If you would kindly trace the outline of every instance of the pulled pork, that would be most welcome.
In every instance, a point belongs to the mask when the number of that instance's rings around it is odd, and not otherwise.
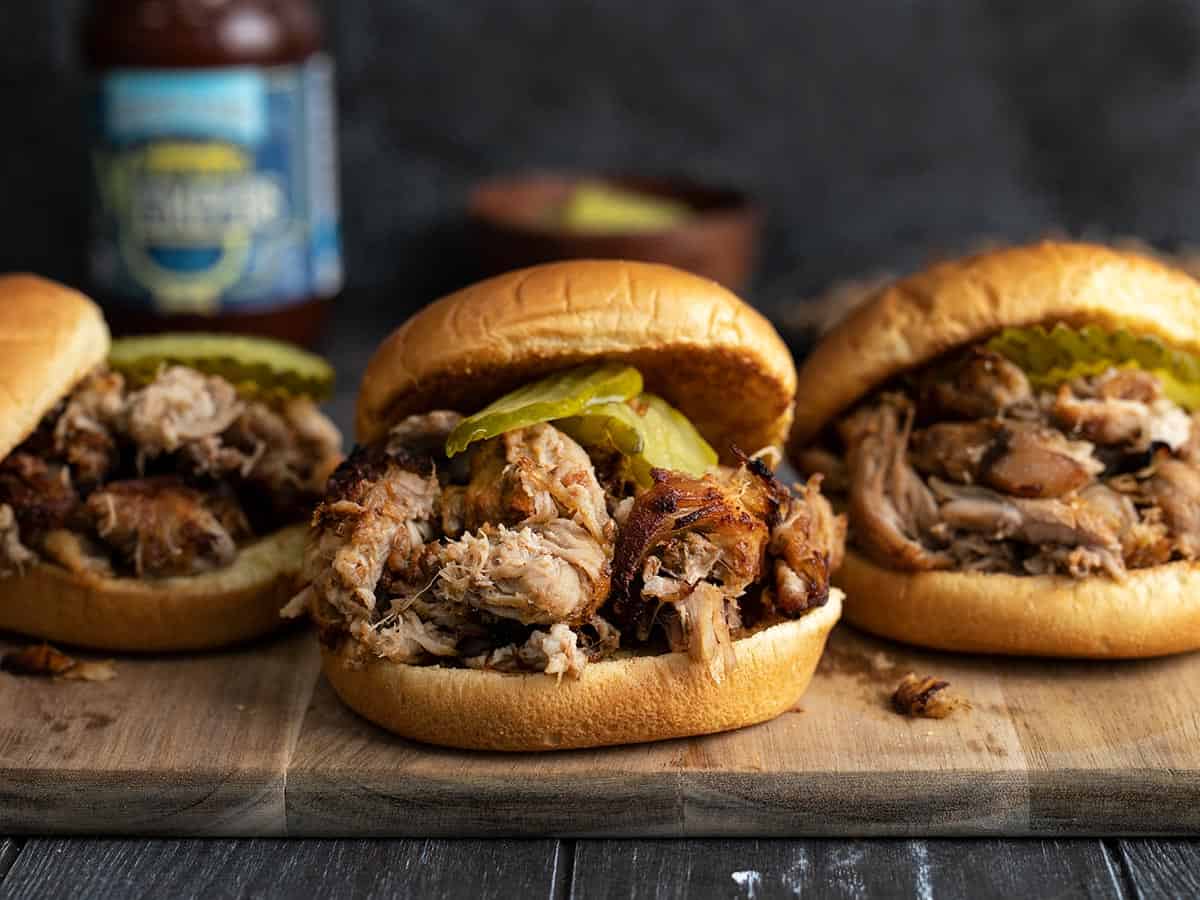
[[[302,521],[323,491],[324,476],[340,452],[340,434],[309,400],[298,398],[273,404],[242,398],[228,381],[181,366],[169,366],[149,382],[132,389],[121,375],[102,368],[90,374],[46,417],[32,435],[0,463],[0,574],[13,574],[41,557],[78,573],[148,577],[193,574],[228,565],[243,542],[292,522]]]
[[[846,524],[820,495],[817,476],[796,495],[786,489],[755,459],[699,479],[655,469],[653,487],[631,497],[597,474],[608,470],[551,423],[519,428],[471,447],[467,465],[445,459],[440,448],[461,417],[444,411],[404,419],[376,446],[357,449],[332,477],[326,497],[316,511],[304,571],[308,584],[291,606],[311,609],[325,641],[336,644],[349,635],[358,654],[417,664],[440,663],[507,672],[534,671],[577,678],[588,663],[615,653],[625,636],[629,650],[657,640],[700,661],[718,681],[733,663],[733,639],[749,627],[743,601],[751,604],[756,621],[798,615],[827,601],[830,571],[840,559]]]
[[[1193,418],[1166,396],[1157,377],[1145,371],[1113,368],[1036,394],[1019,368],[984,348],[972,348],[945,363],[936,364],[868,400],[836,423],[846,462],[839,479],[853,526],[850,540],[883,566],[912,571],[938,569],[1124,578],[1129,569],[1200,557],[1200,472],[1196,450],[1200,445]],[[816,471],[835,469],[838,447],[811,447],[800,459]]]

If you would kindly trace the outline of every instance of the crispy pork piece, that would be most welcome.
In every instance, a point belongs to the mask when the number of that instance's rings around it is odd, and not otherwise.
[[[110,483],[91,494],[86,505],[99,538],[108,545],[139,575],[156,576],[194,574],[227,565],[236,555],[238,538],[246,536],[248,527],[235,497],[203,492],[188,486],[172,475]]]
[[[994,417],[1014,408],[1031,404],[1033,396],[1027,377],[1021,369],[1000,355],[981,347],[973,347],[945,367],[933,367],[918,377],[917,396],[923,416],[930,419],[953,418],[977,419]]]
[[[969,704],[964,699],[948,694],[949,682],[930,676],[919,676],[910,672],[903,677],[892,696],[892,707],[903,716],[941,719],[949,716],[958,709],[969,708]]]
[[[11,453],[0,464],[0,501],[10,505],[26,541],[32,541],[39,535],[52,529],[73,527],[80,523],[82,510],[80,497],[72,482],[70,470],[64,465],[19,450]]]
[[[1103,464],[1092,456],[1092,444],[1082,441],[1070,441],[1059,431],[1025,421],[993,419],[977,421],[938,423],[913,433],[910,460],[919,471],[940,476],[962,484],[982,484],[1019,497],[1058,497],[1084,487],[1104,469]]]
[[[361,619],[369,620],[376,609],[376,588],[390,558],[405,564],[432,536],[440,489],[433,460],[399,450],[391,454],[380,447],[355,449],[330,478],[325,500],[315,510],[303,568],[304,577],[319,600],[317,623],[327,625],[342,619],[351,622]]]

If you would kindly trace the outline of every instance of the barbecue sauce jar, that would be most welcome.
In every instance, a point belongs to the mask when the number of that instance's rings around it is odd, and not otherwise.
[[[331,299],[342,287],[332,65],[324,51],[321,24],[311,0],[93,0],[83,26],[83,52],[94,77],[91,117],[92,216],[88,252],[89,282],[116,331],[219,330],[271,335],[308,345],[320,335]]]

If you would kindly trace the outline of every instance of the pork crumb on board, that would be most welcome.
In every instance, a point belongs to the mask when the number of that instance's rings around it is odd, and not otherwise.
[[[969,702],[962,698],[947,692],[949,682],[930,676],[920,676],[910,672],[904,675],[892,696],[892,705],[897,712],[908,717],[941,719],[946,718],[957,710],[970,708]]]

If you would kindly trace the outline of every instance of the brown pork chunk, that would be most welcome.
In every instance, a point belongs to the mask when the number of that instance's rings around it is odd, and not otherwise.
[[[87,377],[71,394],[53,428],[53,445],[56,456],[69,464],[81,485],[92,486],[105,480],[119,467],[120,453],[117,437],[124,424],[125,394],[124,378],[118,373],[100,370]]]
[[[920,376],[917,387],[918,400],[923,416],[934,419],[950,417],[977,419],[999,416],[1007,410],[1030,403],[1033,396],[1028,380],[1021,369],[1000,355],[981,347],[974,347],[946,365],[931,367]]]
[[[933,477],[931,484],[942,503],[939,511],[947,529],[981,533],[995,540],[1011,539],[1037,547],[1053,545],[1070,549],[1082,548],[1088,551],[1086,564],[1117,578],[1124,577],[1125,571],[1119,538],[1112,529],[1109,517],[1076,496],[1063,499],[1025,499],[1008,496],[985,488],[954,485]]]
[[[1155,500],[1163,512],[1166,524],[1181,556],[1188,560],[1200,557],[1200,472],[1194,466],[1161,453],[1155,461],[1154,473],[1146,487],[1148,495]]]
[[[24,536],[28,539],[53,529],[71,527],[80,523],[82,510],[80,497],[72,483],[70,470],[65,466],[22,451],[14,451],[0,463],[0,501],[11,506]]]
[[[474,450],[471,462],[471,475],[465,498],[465,527],[472,531],[485,525],[546,523],[560,516],[572,519],[597,539],[611,543],[613,532],[605,496],[587,452],[571,438],[550,424],[542,423],[512,431],[486,441]]]
[[[192,574],[210,570],[231,563],[237,551],[236,539],[248,533],[244,515],[231,495],[195,490],[171,475],[109,483],[87,499],[87,509],[94,523],[95,532],[139,575],[158,576]]]
[[[1002,492],[1022,497],[1058,497],[1084,487],[1103,469],[1102,464],[1091,455],[1092,446],[1085,442],[1067,440],[1059,431],[1028,422],[993,419],[980,421],[939,423],[913,433],[910,459],[918,470],[964,484],[984,484]]]
[[[717,552],[705,572],[719,573],[720,586],[726,599],[738,598],[761,574],[772,525],[777,524],[782,487],[740,467],[724,479],[711,474],[698,478],[676,472],[657,469],[651,471],[655,484],[636,498],[617,542],[613,571],[614,615],[619,625],[637,624],[644,638],[648,631],[658,605],[656,597],[646,598],[633,590],[634,580],[651,556],[661,559],[677,555],[687,558],[682,548],[670,545],[691,533],[700,534]],[[653,575],[660,578],[661,567],[651,566]]]
[[[940,520],[937,504],[931,492],[910,464],[907,453],[914,412],[911,402],[901,394],[887,393],[876,402],[860,408],[839,423],[839,430],[848,450],[848,466],[850,473],[849,516],[854,525],[854,539],[877,561],[887,566],[904,570],[949,569],[955,563],[951,556],[937,548],[939,541],[934,530]]]

